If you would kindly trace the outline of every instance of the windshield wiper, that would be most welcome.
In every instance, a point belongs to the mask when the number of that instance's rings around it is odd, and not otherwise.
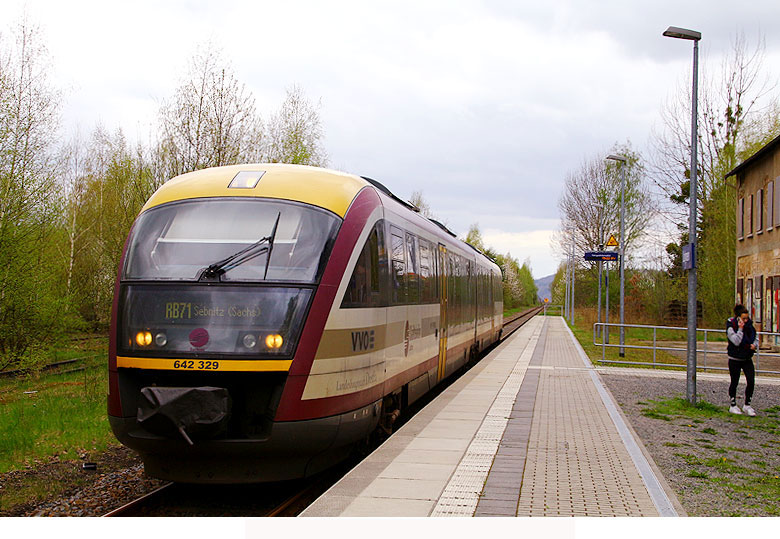
[[[272,230],[271,235],[261,238],[252,244],[241,250],[225,258],[210,265],[202,271],[199,280],[204,278],[209,279],[215,279],[234,268],[263,254],[268,253],[264,273],[264,280],[267,275],[268,267],[275,237],[281,213],[279,212]],[[269,246],[265,246],[266,242]]]

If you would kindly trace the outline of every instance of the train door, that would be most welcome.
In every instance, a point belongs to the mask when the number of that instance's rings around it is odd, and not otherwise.
[[[448,323],[447,316],[448,288],[447,290],[447,248],[443,245],[439,243],[438,254],[438,268],[440,311],[439,338],[439,347],[438,370],[437,381],[441,381],[444,377],[446,365],[447,339],[447,327]]]
[[[495,326],[496,322],[494,314],[495,312],[495,306],[493,296],[494,288],[494,282],[495,276],[491,270],[488,272],[486,277],[487,281],[486,295],[488,296],[487,302],[490,308],[489,312],[491,323],[491,338],[496,332],[496,328]]]
[[[474,327],[472,343],[478,344],[478,327],[479,321],[477,285],[479,276],[478,272],[478,268],[475,262],[468,261],[468,275],[469,299],[471,303],[470,316],[473,316],[473,323]]]

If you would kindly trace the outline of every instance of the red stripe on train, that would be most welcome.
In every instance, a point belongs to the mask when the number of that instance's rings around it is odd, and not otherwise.
[[[338,287],[344,275],[348,261],[365,226],[370,215],[382,203],[373,188],[363,188],[355,199],[346,214],[310,309],[282,395],[275,417],[275,421],[287,421],[326,416],[317,406],[318,401],[302,401],[302,395],[326,322],[335,299]],[[376,392],[380,394],[375,400],[381,397],[381,386]]]

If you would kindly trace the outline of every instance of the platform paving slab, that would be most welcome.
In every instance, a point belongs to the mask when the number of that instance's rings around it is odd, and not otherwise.
[[[536,317],[503,343],[421,411],[345,477],[306,509],[301,516],[621,516],[670,515],[671,504],[660,499],[653,473],[620,416],[578,344],[561,317]]]

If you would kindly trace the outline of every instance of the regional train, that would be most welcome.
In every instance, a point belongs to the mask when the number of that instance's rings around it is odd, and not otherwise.
[[[500,269],[491,259],[455,237],[445,226],[426,218],[374,179],[313,167],[275,164],[255,164],[204,169],[170,179],[151,196],[137,217],[126,242],[115,287],[110,336],[108,414],[115,437],[141,455],[147,475],[184,483],[252,483],[293,479],[312,475],[345,458],[352,448],[380,429],[390,430],[398,413],[501,338],[503,306]]]

